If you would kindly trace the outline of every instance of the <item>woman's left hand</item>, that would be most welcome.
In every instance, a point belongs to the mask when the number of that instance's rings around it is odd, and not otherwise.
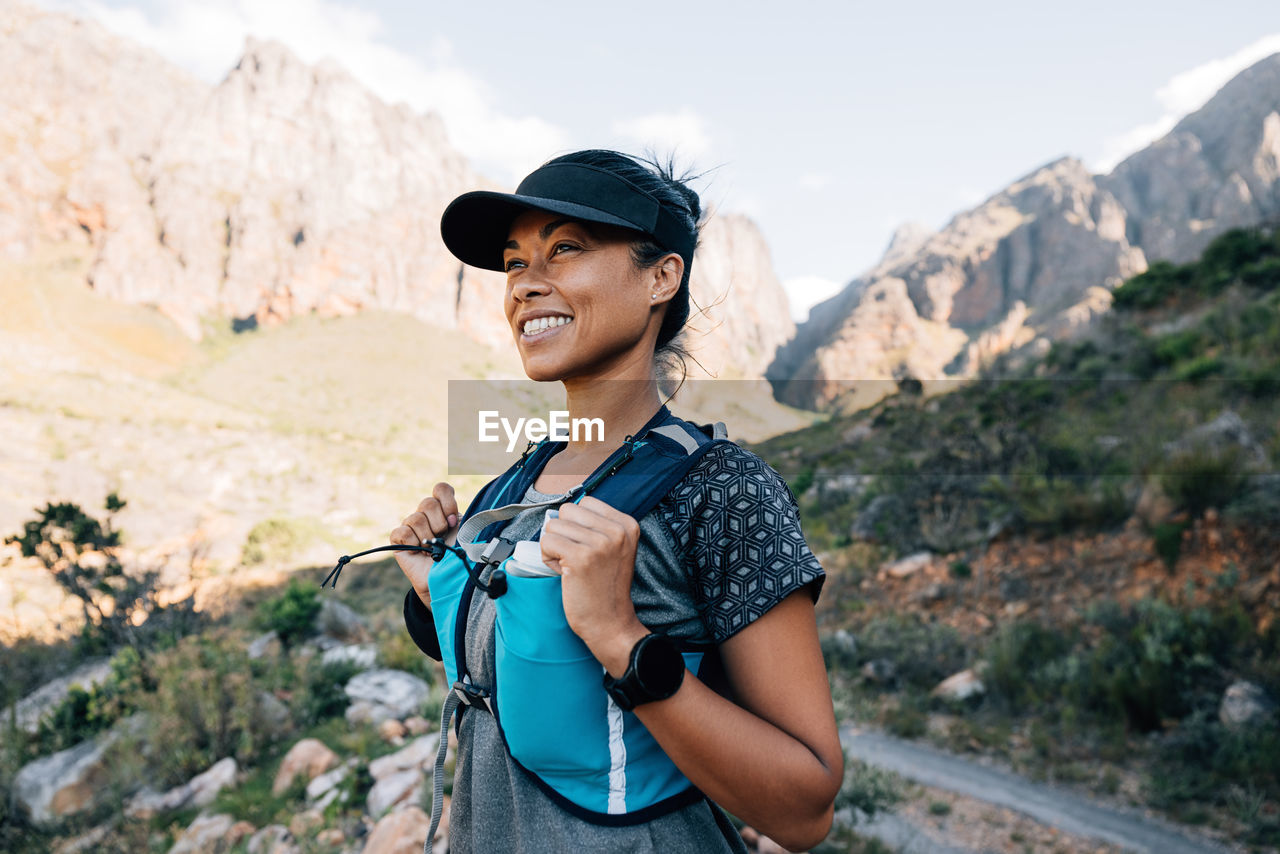
[[[621,665],[625,671],[631,645],[647,631],[636,615],[630,593],[640,531],[639,523],[632,517],[589,495],[576,502],[560,505],[558,517],[547,520],[541,538],[543,561],[562,575],[562,601],[568,625],[612,673],[619,654],[626,653]]]

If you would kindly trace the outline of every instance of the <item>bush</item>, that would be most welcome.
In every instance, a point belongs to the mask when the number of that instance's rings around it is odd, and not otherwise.
[[[292,578],[283,593],[261,604],[256,617],[256,625],[264,630],[273,630],[277,633],[284,648],[289,649],[298,641],[310,635],[314,630],[315,621],[322,607],[318,597],[318,587]]]
[[[915,616],[895,615],[875,619],[857,635],[857,667],[869,661],[884,659],[891,662],[898,681],[907,686],[926,691],[932,689],[940,681],[965,667],[969,652],[957,632],[949,626],[926,622]]]
[[[74,684],[64,699],[40,724],[36,736],[36,749],[39,754],[53,753],[70,747],[105,730],[118,720],[135,709],[144,693],[154,687],[138,651],[126,646],[110,661],[110,672],[103,682],[88,691]]]
[[[1074,645],[1071,639],[1051,629],[1034,622],[1019,622],[1002,625],[991,640],[985,652],[987,666],[983,673],[983,683],[992,699],[1015,711],[1052,699],[1059,687],[1052,678],[1047,678],[1045,664],[1062,658]]]
[[[1244,453],[1239,446],[1233,445],[1219,450],[1196,448],[1179,454],[1171,459],[1167,470],[1160,475],[1160,485],[1178,509],[1187,511],[1198,517],[1209,507],[1222,508],[1241,493],[1246,481]]]
[[[276,739],[275,727],[252,676],[251,662],[239,640],[215,634],[181,639],[174,648],[155,653],[151,658],[157,690],[140,698],[140,707],[149,722],[145,733],[121,742],[128,744],[124,752],[140,754],[147,759],[153,772],[165,786],[182,782],[226,756],[233,756],[242,766],[253,764]]]
[[[1117,309],[1146,309],[1158,306],[1168,301],[1176,293],[1189,287],[1192,277],[1192,265],[1180,266],[1165,260],[1159,260],[1152,263],[1147,271],[1131,278],[1113,291],[1113,306]]]
[[[329,719],[343,715],[349,703],[349,698],[345,692],[345,684],[362,670],[359,665],[348,661],[341,661],[325,664],[317,655],[308,661],[303,674],[302,690],[295,692],[294,718],[304,726],[310,726],[321,723]]]
[[[1173,573],[1181,548],[1182,534],[1188,527],[1185,523],[1163,522],[1155,525],[1152,532],[1154,549],[1159,557],[1163,560],[1169,572]]]
[[[283,561],[287,559],[296,551],[314,540],[322,538],[325,531],[314,520],[303,519],[271,518],[258,523],[248,533],[242,553],[242,561],[246,566]]]
[[[134,627],[156,608],[155,589],[158,572],[126,572],[120,558],[121,532],[113,528],[113,518],[126,504],[114,492],[105,499],[106,518],[100,522],[72,502],[49,503],[37,512],[37,518],[24,523],[22,534],[5,537],[5,544],[17,544],[23,557],[39,559],[61,588],[80,602],[89,642],[93,644],[93,633],[99,633],[108,649],[125,643],[137,646],[138,641]]]

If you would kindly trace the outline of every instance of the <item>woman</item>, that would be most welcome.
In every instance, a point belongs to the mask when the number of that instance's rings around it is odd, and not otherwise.
[[[493,715],[469,710],[460,719],[449,834],[452,852],[545,851],[747,851],[722,808],[791,850],[817,845],[829,831],[844,763],[815,624],[814,605],[825,575],[802,537],[793,493],[759,456],[725,441],[704,453],[659,504],[638,520],[587,494],[562,504],[541,530],[541,559],[561,576],[564,617],[610,679],[631,683],[649,635],[713,646],[713,665],[678,674],[665,695],[640,696],[632,712],[703,798],[632,823],[598,823],[565,806],[510,756]],[[558,157],[528,176],[514,195],[476,192],[455,199],[441,220],[446,246],[466,263],[507,272],[504,310],[530,380],[563,382],[569,418],[602,418],[605,441],[572,440],[547,461],[522,498],[529,503],[559,500],[666,409],[657,390],[657,359],[683,353],[673,341],[689,316],[689,277],[701,219],[699,197],[666,169],[611,151],[589,150]],[[440,482],[390,536],[391,544],[416,545],[437,536],[452,544],[463,517],[450,484]],[[437,659],[441,655],[431,613],[430,557],[405,550],[396,559],[412,585],[405,604],[406,623],[418,646]],[[494,599],[476,595],[466,608],[465,656],[471,679],[483,687],[494,675]],[[521,513],[500,529],[504,539],[530,538],[544,523],[544,512],[538,508]],[[741,525],[744,506],[766,512],[767,525]]]

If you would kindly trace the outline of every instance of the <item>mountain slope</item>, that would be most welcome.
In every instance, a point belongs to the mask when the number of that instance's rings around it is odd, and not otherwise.
[[[1169,135],[1123,162],[1108,176],[1093,176],[1077,161],[1067,157],[1046,165],[954,219],[938,233],[915,243],[908,253],[897,238],[880,263],[812,312],[767,371],[781,399],[796,405],[825,406],[845,397],[860,406],[871,401],[856,388],[861,381],[913,376],[923,379],[972,376],[1002,353],[1015,352],[1021,358],[1046,352],[1050,342],[1076,333],[1109,307],[1109,290],[1157,259],[1187,260],[1196,256],[1212,237],[1231,227],[1265,222],[1280,211],[1280,56],[1275,55],[1239,74],[1198,112],[1186,117]]]

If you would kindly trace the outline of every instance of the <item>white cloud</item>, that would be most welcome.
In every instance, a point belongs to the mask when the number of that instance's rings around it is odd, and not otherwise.
[[[493,92],[477,77],[458,64],[447,41],[436,37],[418,55],[403,53],[380,40],[384,27],[377,14],[337,0],[221,0],[171,0],[150,16],[138,6],[109,6],[99,0],[52,0],[46,4],[97,20],[113,32],[148,46],[205,80],[219,81],[241,56],[246,36],[280,41],[308,64],[330,57],[385,101],[402,101],[419,111],[435,111],[442,117],[451,141],[483,171],[497,171],[492,177],[513,183],[566,145],[567,134],[556,126],[533,116],[511,116],[502,111]]]
[[[1096,172],[1109,172],[1124,158],[1168,133],[1180,119],[1204,105],[1223,85],[1244,69],[1269,56],[1280,51],[1280,32],[1261,38],[1228,56],[1209,61],[1172,77],[1156,91],[1155,98],[1163,110],[1162,115],[1154,121],[1140,125],[1104,141],[1102,154],[1090,167]]]
[[[635,146],[653,148],[658,155],[673,151],[686,159],[696,158],[709,152],[712,146],[711,137],[704,120],[691,109],[686,107],[676,112],[668,113],[657,113],[615,121],[611,128],[611,132]]]
[[[811,307],[840,291],[844,287],[841,283],[817,276],[801,276],[788,279],[782,283],[787,294],[793,320],[798,323],[803,322],[808,316]]]

